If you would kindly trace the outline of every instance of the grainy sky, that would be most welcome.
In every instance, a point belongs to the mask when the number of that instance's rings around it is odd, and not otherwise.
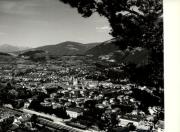
[[[84,18],[78,13],[76,9],[72,9],[69,5],[65,5],[57,0],[0,0],[0,44],[8,44],[20,46],[35,47],[45,45],[55,44],[66,41],[73,41],[85,43],[95,42],[99,42],[106,41],[112,37],[108,34],[110,29],[108,23],[106,19],[96,14],[89,18]]]

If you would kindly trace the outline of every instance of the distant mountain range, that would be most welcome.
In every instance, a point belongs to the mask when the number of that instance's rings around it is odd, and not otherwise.
[[[13,52],[24,50],[29,49],[27,47],[23,47],[13,46],[9,44],[2,44],[4,45],[0,45],[0,52],[8,53]]]
[[[139,65],[143,65],[148,63],[148,61],[149,51],[140,47],[135,48],[130,50],[129,49],[125,50],[120,50],[118,45],[122,44],[121,43],[117,44],[117,40],[116,39],[112,39],[101,43],[94,43],[84,44],[76,42],[68,41],[61,43],[53,45],[48,45],[26,50],[19,52],[14,52],[20,56],[26,56],[32,58],[36,58],[38,57],[43,58],[41,57],[47,58],[48,56],[52,56],[61,57],[65,55],[90,55],[95,60],[100,60],[108,62],[125,63],[134,63]],[[18,50],[15,46],[13,50],[11,47],[11,51],[14,50]]]

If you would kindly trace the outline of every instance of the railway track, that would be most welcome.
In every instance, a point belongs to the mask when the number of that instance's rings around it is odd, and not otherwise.
[[[29,110],[27,111],[16,109],[5,107],[2,108],[0,108],[1,109],[13,112],[13,113],[18,115],[27,114],[31,114],[31,115],[33,114],[37,115],[37,123],[57,130],[60,132],[62,132],[63,129],[64,131],[67,130],[69,132],[84,132],[88,130],[82,130],[68,125],[62,122],[53,120],[52,118],[44,117],[42,116],[44,115],[38,114],[38,112],[33,111]]]

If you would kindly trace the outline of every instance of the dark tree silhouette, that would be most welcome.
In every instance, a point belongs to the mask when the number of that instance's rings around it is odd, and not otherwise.
[[[38,116],[34,114],[31,116],[31,121],[36,124]]]
[[[147,80],[153,85],[159,87],[163,87],[163,19],[162,21],[163,7],[162,0],[59,0],[66,4],[68,4],[73,8],[77,8],[78,12],[84,17],[90,17],[93,13],[97,13],[101,16],[106,17],[112,29],[110,33],[113,37],[115,37],[120,48],[121,49],[140,47],[148,49],[151,53],[148,59],[149,67],[145,68],[143,73],[148,74]]]

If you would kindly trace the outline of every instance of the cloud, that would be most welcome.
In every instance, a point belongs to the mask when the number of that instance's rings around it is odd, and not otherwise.
[[[96,27],[96,30],[99,32],[103,32],[110,31],[111,28],[108,26],[104,26],[100,27]]]
[[[18,15],[34,15],[38,13],[37,9],[42,6],[42,0],[0,0],[0,12],[15,15],[13,14]]]

